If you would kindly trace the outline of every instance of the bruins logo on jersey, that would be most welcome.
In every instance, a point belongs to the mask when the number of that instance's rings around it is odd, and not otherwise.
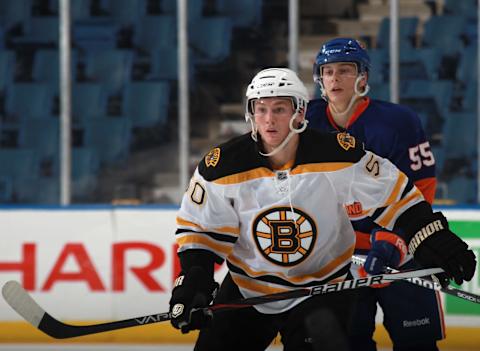
[[[295,208],[293,214],[290,207],[276,207],[263,212],[257,216],[253,222],[252,231],[254,239],[259,250],[266,259],[276,264],[284,266],[293,266],[305,260],[312,252],[317,236],[317,229],[315,223],[311,217],[302,211]]]
[[[337,140],[340,146],[346,150],[350,149],[351,148],[355,148],[355,142],[356,144],[355,138],[348,133],[347,132],[337,133]]]
[[[220,148],[214,148],[206,155],[205,159],[205,163],[207,167],[211,167],[210,166],[214,167],[217,165],[220,158]]]

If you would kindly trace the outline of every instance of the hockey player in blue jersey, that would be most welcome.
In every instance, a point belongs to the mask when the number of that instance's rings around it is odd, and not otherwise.
[[[322,98],[309,101],[307,116],[309,127],[331,132],[346,131],[364,143],[366,149],[388,159],[407,175],[422,192],[426,200],[432,204],[436,188],[435,167],[435,160],[418,116],[408,107],[387,102],[371,99],[367,95],[369,90],[368,79],[370,60],[368,54],[358,41],[350,38],[336,38],[325,43],[316,57],[314,65],[314,80],[320,87]],[[357,351],[367,351],[376,350],[376,344],[373,339],[377,303],[381,306],[384,316],[383,322],[393,342],[395,351],[431,351],[438,350],[436,341],[445,338],[443,314],[440,298],[434,291],[421,288],[405,282],[398,282],[382,288],[365,288],[361,290],[358,309],[355,315],[355,327],[349,339]],[[372,274],[379,273],[385,265],[409,268],[415,264],[409,255],[405,255],[400,244],[396,240],[396,235],[380,229],[373,219],[382,214],[379,210],[373,217],[367,217],[352,207],[347,209],[356,233],[356,255],[369,254],[365,267],[366,272]],[[428,323],[415,323],[418,321],[428,321]]]

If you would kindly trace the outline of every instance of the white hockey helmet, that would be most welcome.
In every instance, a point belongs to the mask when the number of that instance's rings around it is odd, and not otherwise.
[[[294,112],[290,120],[290,133],[281,144],[276,149],[269,153],[260,153],[265,156],[272,156],[282,149],[294,135],[303,132],[306,128],[308,121],[304,120],[302,125],[296,128],[294,124],[295,119],[300,112],[306,113],[307,104],[309,100],[307,89],[295,72],[287,68],[268,68],[257,73],[248,86],[246,92],[245,120],[250,121],[252,129],[251,134],[252,138],[257,142],[257,130],[253,116],[255,100],[268,97],[286,97],[291,99],[293,104]]]
[[[309,100],[308,96],[308,92],[302,81],[300,80],[295,72],[287,68],[268,68],[257,73],[248,86],[246,92],[246,112],[245,116],[247,121],[253,117],[253,100],[264,97],[291,97],[294,104],[295,113],[303,109],[305,111],[307,104]]]

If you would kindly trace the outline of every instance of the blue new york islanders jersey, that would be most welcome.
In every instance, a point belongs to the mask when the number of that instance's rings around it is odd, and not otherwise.
[[[306,116],[309,121],[308,127],[333,132],[346,131],[363,143],[366,149],[372,151],[378,155],[388,159],[409,177],[422,192],[427,201],[433,202],[436,184],[435,173],[435,160],[418,116],[408,107],[387,102],[371,99],[367,97],[357,106],[345,128],[337,126],[329,110],[327,103],[322,99],[316,99],[309,102]],[[347,209],[357,234],[357,253],[363,253],[370,248],[369,235],[376,224],[369,218],[356,217],[356,212],[362,211],[353,207]]]

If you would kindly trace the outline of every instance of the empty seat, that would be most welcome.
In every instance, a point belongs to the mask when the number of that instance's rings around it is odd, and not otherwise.
[[[24,147],[36,150],[37,155],[40,160],[52,159],[56,155],[58,154],[59,144],[59,122],[58,118],[50,117],[51,118],[33,119],[28,119],[23,121],[21,127],[21,145]]]
[[[13,83],[6,93],[5,110],[7,118],[17,120],[34,117],[42,117],[51,115],[53,106],[53,93],[48,83]]]
[[[471,45],[461,52],[461,56],[456,72],[456,78],[463,86],[467,85],[469,81],[477,81],[477,53],[478,47],[475,45]]]
[[[123,26],[135,26],[139,22],[140,22],[145,15],[147,11],[147,0],[108,0],[105,5],[108,12],[115,22]]]
[[[230,18],[224,17],[210,17],[196,20],[191,22],[189,29],[190,41],[189,43],[193,50],[195,58],[195,62],[201,64],[218,64],[227,58],[230,54],[230,48],[232,32],[232,22]]]
[[[124,117],[101,117],[99,118],[91,119],[84,121],[85,131],[85,146],[88,147],[94,148],[100,160],[101,164],[110,165],[125,160],[128,155],[131,137],[131,119]]]
[[[97,83],[83,82],[77,82],[72,87],[72,115],[74,120],[79,121],[84,119],[106,114],[107,110],[107,97],[102,88],[101,84]]]
[[[13,82],[15,71],[15,52],[8,50],[0,51],[0,93],[4,92],[7,86],[8,86]]]
[[[470,81],[469,83],[468,81],[466,88],[464,92],[463,97],[461,104],[461,110],[465,112],[475,112],[477,111],[478,101],[477,91],[478,91],[477,85],[477,81]]]
[[[476,155],[477,149],[477,127],[476,114],[464,112],[457,113],[451,112],[445,120],[442,131],[443,137],[443,142],[442,142],[445,152],[446,159],[457,158],[469,159]]]
[[[25,35],[17,38],[13,41],[18,44],[22,44],[23,43],[41,45],[52,47],[56,47],[58,45],[59,35],[59,18],[56,16],[48,16],[43,17],[33,17],[25,23],[24,27]]]
[[[187,6],[187,15],[189,20],[197,19],[202,16],[203,6],[203,0],[190,0],[186,2]],[[177,0],[162,0],[160,4],[160,8],[163,13],[171,15],[176,16],[177,12]]]
[[[31,10],[31,0],[0,0],[0,24],[7,32],[15,26],[20,25],[27,21],[30,16]]]
[[[383,49],[373,49],[368,51],[370,57],[371,63],[371,68],[369,72],[368,81],[372,84],[376,84],[385,82],[386,78],[386,66],[388,62],[388,56],[387,58],[388,52]]]
[[[475,18],[477,13],[477,0],[464,0],[460,1],[456,0],[444,0],[444,13],[449,14],[463,16],[469,18]]]
[[[400,17],[399,20],[399,41],[407,43],[410,46],[415,46],[417,30],[418,23],[419,21],[417,17]],[[385,18],[381,21],[377,38],[377,48],[388,48],[390,41],[390,18]]]
[[[134,44],[136,47],[149,53],[153,52],[160,49],[166,49],[176,51],[177,31],[175,15],[162,15],[158,16],[145,16],[140,23],[136,26],[134,36]]]
[[[0,176],[7,176],[13,179],[17,179],[39,175],[38,159],[34,150],[32,149],[0,149]]]
[[[12,181],[11,177],[4,176],[0,176],[0,203],[8,203],[12,201]]]
[[[72,196],[78,200],[89,198],[95,190],[97,182],[98,173],[100,166],[100,161],[96,152],[95,149],[83,147],[84,148],[74,148],[72,151]]]
[[[101,83],[106,92],[110,95],[120,93],[125,84],[130,80],[133,62],[133,53],[129,50],[106,50],[104,51],[97,51],[88,53],[86,64],[86,75],[91,80]]]
[[[18,179],[14,181],[14,192],[15,202],[27,204],[46,205],[55,205],[60,203],[60,187],[58,178],[46,178],[31,177],[23,179]]]
[[[447,182],[447,195],[448,199],[454,200],[457,204],[471,204],[476,203],[476,198],[477,190],[476,179],[465,177],[467,176],[454,176],[451,180]]]
[[[253,27],[261,24],[262,16],[262,11],[263,1],[253,0],[234,1],[226,0],[216,0],[216,9],[219,14],[223,16],[227,16],[232,19],[234,27]]]
[[[52,50],[40,49],[35,52],[33,63],[32,72],[32,79],[37,82],[49,82],[54,89],[55,92],[58,89],[60,76],[60,59],[58,50]],[[76,71],[77,56],[75,51],[73,51],[71,57],[71,76],[73,80],[75,79]]]
[[[149,65],[150,69],[146,79],[149,80],[178,80],[178,51],[175,49],[162,48],[162,49],[155,50],[150,53]],[[196,71],[194,63],[194,59],[192,51],[189,51],[188,66],[188,71],[190,83],[194,83],[195,75]]]
[[[120,29],[120,25],[114,22],[110,19],[105,19],[101,20],[88,20],[74,23],[73,30],[73,36],[72,40],[77,48],[88,51],[91,50],[111,50],[116,48]]]
[[[92,0],[70,0],[70,10],[72,21],[83,20],[90,18],[90,11],[91,5]],[[60,1],[56,0],[48,0],[49,10],[53,13],[58,15],[59,13]]]
[[[461,35],[466,21],[465,17],[459,16],[454,16],[445,15],[441,16],[432,16],[424,25],[424,31],[422,39],[422,46],[427,47],[434,47],[441,48],[443,56],[454,56],[458,54],[462,48]]]
[[[170,91],[168,82],[133,82],[126,87],[123,108],[123,115],[127,116],[131,118],[133,127],[148,127],[165,124],[167,118],[168,106],[170,99]]]

